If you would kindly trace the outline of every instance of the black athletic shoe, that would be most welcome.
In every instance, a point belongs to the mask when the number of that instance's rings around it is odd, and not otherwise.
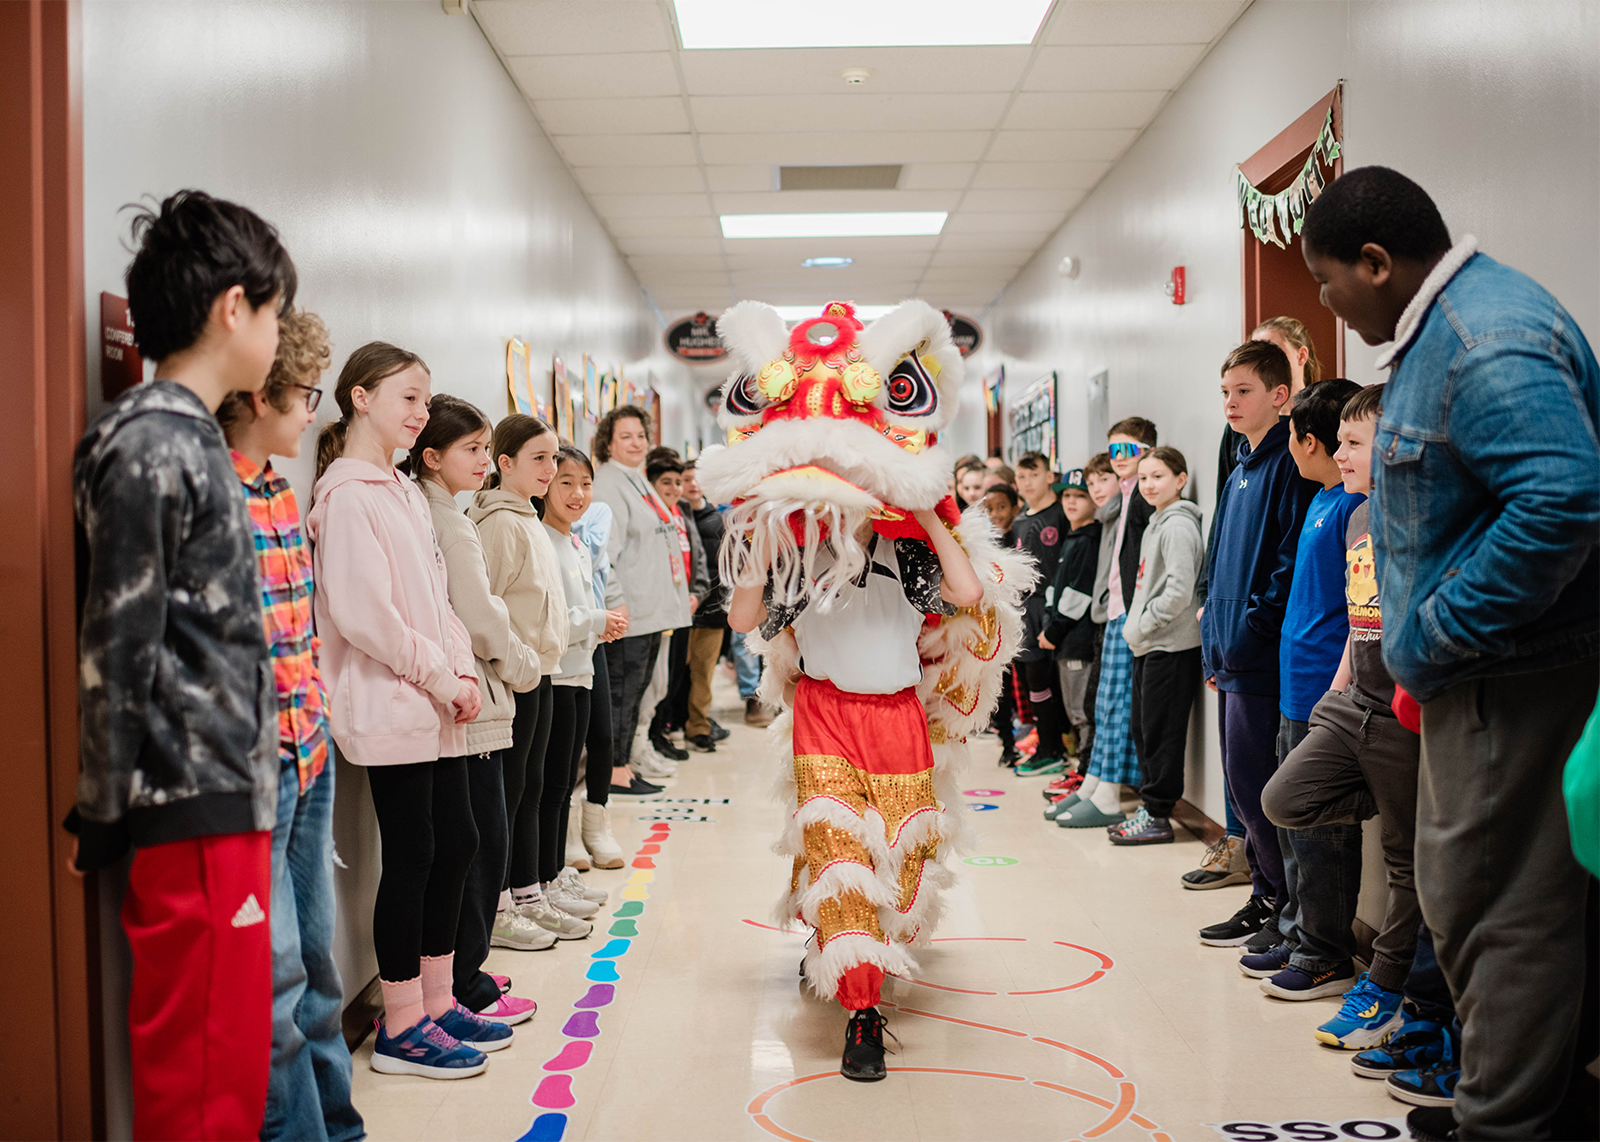
[[[664,792],[664,787],[653,784],[641,778],[635,774],[629,784],[625,786],[612,783],[609,792],[611,797],[627,799],[646,799],[658,797]]]
[[[1012,744],[1003,748],[997,764],[1004,767],[1013,768],[1023,760],[1023,756]]]
[[[885,1053],[883,1042],[884,1018],[874,1006],[853,1013],[847,1028],[846,1042],[840,1074],[845,1078],[863,1082],[878,1081],[886,1078]]]
[[[652,747],[660,755],[674,761],[683,761],[688,759],[689,755],[688,751],[677,747],[666,736],[651,736],[649,740]]]
[[[1426,1107],[1410,1111],[1407,1116],[1406,1123],[1412,1139],[1424,1142],[1448,1142],[1457,1138],[1455,1117],[1452,1110],[1447,1107]]]
[[[1242,945],[1242,955],[1258,955],[1266,953],[1279,945],[1283,939],[1278,925],[1274,923],[1265,925]],[[1287,966],[1287,959],[1281,966]]]
[[[728,730],[713,719],[709,719],[710,728],[709,735],[712,741],[719,742],[728,739],[731,735],[731,731]]]
[[[714,740],[710,734],[704,734],[686,737],[686,744],[698,752],[707,753],[717,752],[717,748]]]
[[[1275,908],[1270,898],[1259,895],[1252,895],[1243,907],[1227,921],[1201,929],[1199,933],[1200,943],[1211,946],[1237,946],[1245,943],[1275,919]]]

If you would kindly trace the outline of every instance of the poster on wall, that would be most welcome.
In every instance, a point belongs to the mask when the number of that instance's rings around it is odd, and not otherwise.
[[[600,391],[598,410],[601,417],[617,408],[619,383],[618,376],[611,374],[606,374],[599,379]]]
[[[1009,460],[1014,465],[1019,457],[1028,452],[1037,451],[1046,455],[1051,471],[1058,470],[1056,411],[1057,375],[1053,371],[1021,392],[1011,407],[1011,433]]]
[[[529,415],[536,415],[532,389],[529,377],[529,348],[525,341],[512,337],[508,342],[506,362],[508,412],[519,412]],[[560,361],[557,357],[556,368],[560,368]]]
[[[549,421],[555,428],[559,438],[570,440],[572,435],[571,394],[570,382],[565,369],[562,365],[552,370],[551,411],[554,417]]]
[[[1005,368],[1002,364],[992,373],[983,378],[983,389],[986,417],[986,455],[998,455],[1004,450],[1004,396]]]
[[[600,386],[599,379],[600,375],[593,361],[586,358],[584,379],[583,402],[587,417],[592,421],[598,418],[600,407]]]

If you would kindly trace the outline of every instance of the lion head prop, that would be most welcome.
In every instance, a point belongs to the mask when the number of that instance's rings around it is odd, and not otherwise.
[[[949,463],[937,444],[939,434],[956,415],[964,367],[942,312],[913,299],[865,327],[848,302],[833,302],[791,331],[773,307],[751,300],[734,305],[718,321],[718,331],[736,365],[724,387],[719,422],[727,431],[729,447],[708,452],[698,467],[702,484],[712,501],[732,504],[727,520],[729,530],[747,541],[723,545],[724,583],[759,586],[771,567],[774,595],[791,602],[809,590],[812,604],[826,608],[863,567],[867,553],[856,537],[863,521],[888,538],[925,538],[911,512],[935,508],[952,524],[957,516],[947,488]],[[824,567],[817,558],[825,539],[836,554]]]

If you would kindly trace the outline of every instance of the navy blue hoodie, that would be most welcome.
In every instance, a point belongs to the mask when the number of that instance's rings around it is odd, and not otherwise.
[[[1319,485],[1301,477],[1288,447],[1289,420],[1282,417],[1253,451],[1246,442],[1240,445],[1240,462],[1220,490],[1215,514],[1214,541],[1207,554],[1209,586],[1201,625],[1204,671],[1222,691],[1273,696],[1279,695],[1279,642],[1301,528]]]

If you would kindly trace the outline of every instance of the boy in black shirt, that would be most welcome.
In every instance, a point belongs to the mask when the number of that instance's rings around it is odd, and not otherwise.
[[[1060,773],[1065,767],[1064,735],[1066,720],[1050,649],[1039,644],[1038,637],[1045,627],[1048,595],[1057,568],[1062,541],[1070,526],[1053,489],[1054,475],[1044,454],[1030,451],[1019,458],[1016,468],[1018,491],[1028,504],[1029,511],[1014,524],[1019,547],[1034,558],[1040,576],[1025,601],[1023,650],[1016,656],[1036,719],[1038,743],[1033,757],[1015,768],[1017,776]]]
[[[1023,758],[1015,746],[1015,722],[1017,707],[1014,692],[1016,669],[1014,665],[1006,670],[1003,679],[999,703],[992,720],[992,725],[1003,746],[999,762],[1001,766],[1014,767]],[[1000,537],[1001,546],[1015,549],[1017,540],[1012,528],[1021,511],[1021,503],[1015,488],[1008,484],[997,484],[990,487],[981,497],[981,501]]]
[[[1053,652],[1066,721],[1075,734],[1080,761],[1084,758],[1091,731],[1086,705],[1090,667],[1096,652],[1095,624],[1090,613],[1098,562],[1101,527],[1095,516],[1096,509],[1082,469],[1073,469],[1051,488],[1060,493],[1060,505],[1071,530],[1061,544],[1056,572],[1047,593],[1047,613],[1038,644]]]

